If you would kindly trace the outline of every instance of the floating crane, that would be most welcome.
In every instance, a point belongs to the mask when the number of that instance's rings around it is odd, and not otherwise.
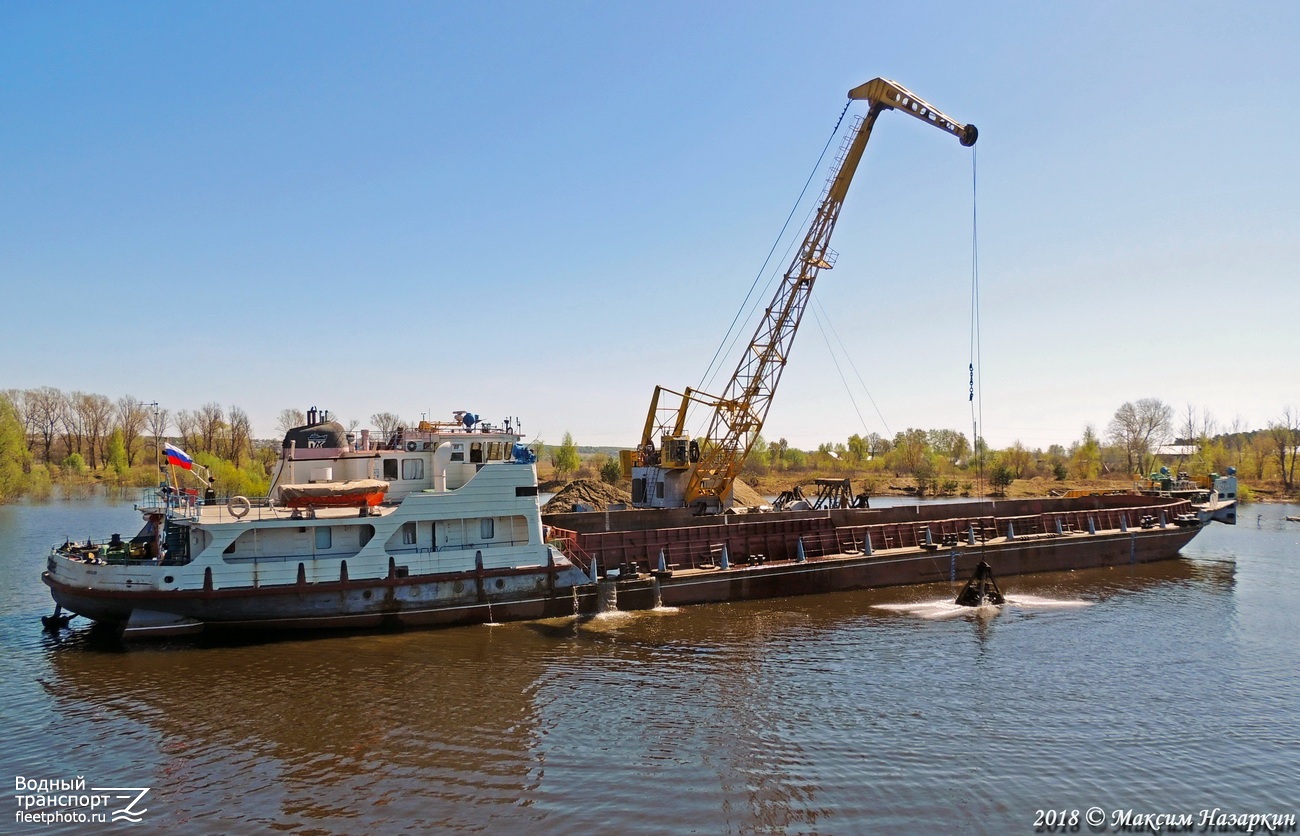
[[[887,110],[899,110],[958,137],[963,147],[975,144],[978,134],[974,125],[960,124],[893,80],[877,78],[848,92],[849,99],[869,102],[868,113],[853,124],[840,149],[834,174],[829,178],[814,220],[723,393],[717,397],[688,387],[682,393],[656,386],[637,451],[625,451],[622,462],[625,474],[631,476],[633,504],[639,507],[690,507],[700,514],[719,513],[731,506],[733,483],[764,423],[815,280],[821,270],[833,268],[837,255],[828,245],[848,189],[879,114]],[[685,431],[686,413],[693,402],[712,410],[705,435],[692,439]],[[659,405],[664,393],[681,398],[676,404]]]

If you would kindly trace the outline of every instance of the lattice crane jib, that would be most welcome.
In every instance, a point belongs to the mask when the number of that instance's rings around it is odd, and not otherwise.
[[[763,425],[818,273],[833,266],[836,253],[828,246],[845,197],[878,116],[883,110],[898,109],[957,136],[963,145],[973,145],[978,135],[974,126],[958,123],[892,80],[877,78],[848,92],[850,99],[868,101],[868,113],[850,127],[814,218],[724,392],[718,397],[703,398],[687,389],[677,416],[683,417],[690,400],[710,404],[712,413],[707,431],[691,448],[690,478],[685,494],[686,505],[703,504],[706,510],[718,511],[730,504],[732,485]],[[657,387],[644,435],[663,427],[665,422],[655,419],[660,391]],[[677,437],[682,433],[681,420],[674,422]],[[652,437],[643,437],[643,445],[651,443]]]

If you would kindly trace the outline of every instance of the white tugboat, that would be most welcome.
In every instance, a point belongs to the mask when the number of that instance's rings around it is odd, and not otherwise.
[[[260,630],[438,625],[532,618],[573,613],[577,587],[591,582],[583,571],[543,539],[534,456],[509,422],[498,428],[459,411],[451,423],[427,423],[376,441],[364,430],[354,439],[339,424],[311,410],[307,425],[287,432],[268,498],[253,499],[237,496],[223,502],[166,484],[154,499],[137,506],[146,519],[143,530],[131,540],[63,544],[52,551],[43,578],[59,607],[131,635],[174,635],[222,628]]]

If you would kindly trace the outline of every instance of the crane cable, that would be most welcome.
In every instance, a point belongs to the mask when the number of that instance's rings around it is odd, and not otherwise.
[[[865,433],[870,434],[870,430],[858,406],[851,389],[841,370],[833,348],[822,326],[823,319],[838,344],[840,349],[862,388],[887,434],[891,438],[893,434],[868,388],[850,353],[838,333],[818,297],[814,295],[810,297],[815,305],[813,311],[815,319],[826,343],[829,353],[862,426]]]
[[[984,457],[980,449],[979,428],[983,426],[982,411],[982,378],[980,338],[978,246],[977,205],[977,151],[973,145],[971,149],[972,174],[971,303],[970,340],[969,393],[972,427],[972,450],[976,458],[979,488],[978,495],[984,497]],[[980,382],[978,400],[976,382],[977,376]]]
[[[844,106],[829,137],[777,236],[729,327],[701,379],[697,389],[702,391],[715,373],[714,367],[725,350],[729,352],[735,341],[732,337],[732,333],[741,317],[746,311],[757,287],[789,225],[815,176],[821,169],[821,165],[827,151],[838,134],[844,117],[853,100],[849,100]],[[765,289],[772,283],[770,279]],[[738,330],[735,338],[739,337]]]

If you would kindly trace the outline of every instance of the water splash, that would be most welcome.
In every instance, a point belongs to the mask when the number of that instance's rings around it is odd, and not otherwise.
[[[877,604],[873,605],[876,609],[909,614],[929,620],[940,620],[971,614],[979,616],[990,615],[1011,609],[1024,610],[1041,610],[1075,608],[1091,606],[1093,602],[1079,599],[1056,599],[1030,595],[1006,595],[1006,604],[999,606],[990,604],[978,607],[968,607],[955,604],[950,598],[917,602]]]
[[[663,605],[662,597],[661,584],[659,578],[655,576],[652,586],[654,593],[654,605],[650,612],[654,614],[671,614],[679,612],[679,607],[668,607]]]

